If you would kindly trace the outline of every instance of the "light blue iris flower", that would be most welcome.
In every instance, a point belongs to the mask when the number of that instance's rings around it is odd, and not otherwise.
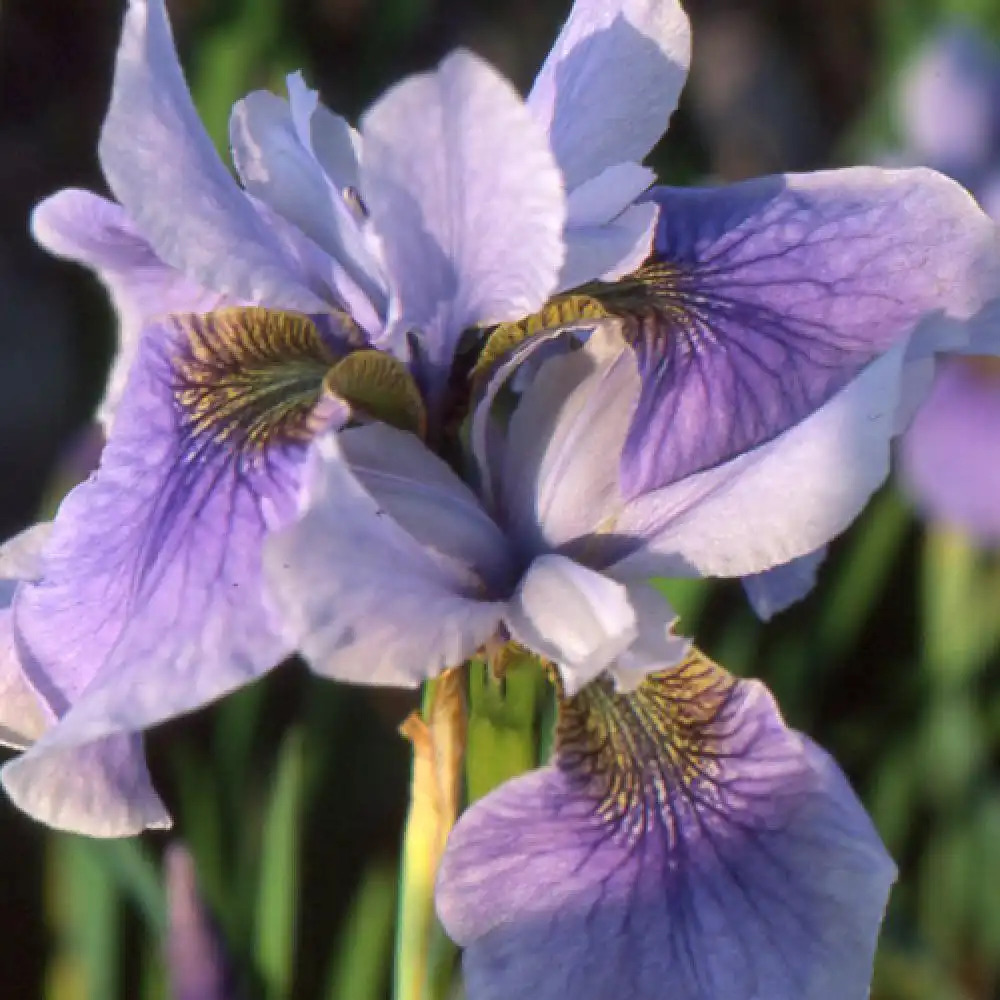
[[[360,414],[323,384],[328,372],[350,354],[381,347],[402,358],[422,390],[431,437],[439,435],[454,352],[463,330],[524,318],[569,282],[617,276],[647,255],[655,208],[631,204],[652,176],[636,164],[667,125],[686,66],[688,38],[684,15],[672,5],[639,4],[635,23],[616,8],[583,3],[571,18],[528,101],[474,54],[457,51],[433,71],[401,82],[364,114],[358,131],[324,108],[296,74],[288,79],[288,100],[255,92],[233,109],[231,139],[240,185],[219,159],[197,118],[177,60],[162,0],[130,0],[117,59],[112,97],[98,152],[115,202],[81,191],[61,191],[36,208],[34,234],[49,250],[92,267],[109,289],[120,316],[120,346],[100,415],[110,432],[99,470],[66,498],[29,574],[13,572],[0,618],[6,686],[34,693],[44,724],[23,714],[24,699],[6,701],[2,722],[12,742],[32,747],[4,769],[3,784],[17,805],[50,824],[99,835],[118,835],[170,822],[148,779],[141,753],[141,731],[255,679],[295,651],[287,629],[264,597],[260,553],[268,535],[295,515],[300,471],[315,435]],[[609,32],[623,58],[636,38],[658,58],[623,63],[620,93],[605,100],[606,64],[586,57],[594,32]]]

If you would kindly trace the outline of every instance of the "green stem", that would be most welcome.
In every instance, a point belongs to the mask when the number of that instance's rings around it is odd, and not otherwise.
[[[415,743],[411,784],[411,797],[404,832],[401,863],[393,1000],[430,1000],[425,991],[427,975],[427,944],[434,919],[433,891],[436,860],[433,841],[434,833],[426,820],[426,803],[418,796],[421,764],[419,748]],[[431,680],[424,687],[420,716],[425,720],[430,717],[437,683]]]
[[[549,741],[542,740],[543,716],[550,689],[543,670],[535,659],[525,656],[511,661],[506,667],[502,678],[496,678],[487,663],[475,661],[470,665],[469,688],[469,714],[465,773],[467,800],[471,804],[504,782],[536,767],[540,758],[540,743]]]

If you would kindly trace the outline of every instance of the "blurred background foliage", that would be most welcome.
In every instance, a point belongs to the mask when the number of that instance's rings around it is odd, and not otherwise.
[[[174,833],[112,844],[47,833],[0,800],[0,957],[4,997],[93,1000],[168,996],[161,949],[166,923],[161,857],[168,839],[182,837],[194,851],[201,888],[234,957],[246,996],[277,1000],[380,1000],[388,995],[399,844],[408,780],[409,750],[396,732],[414,697],[324,684],[293,663],[225,702],[153,733],[149,743],[155,778],[178,821]],[[860,790],[901,869],[880,950],[874,993],[877,1000],[988,1000],[1000,994],[1000,559],[947,529],[919,524],[890,485],[833,548],[813,595],[766,627],[754,620],[737,585],[670,584],[685,629],[730,670],[766,679],[790,720],[833,752]],[[4,0],[0,5],[0,290],[5,312],[0,341],[0,536],[12,534],[69,484],[66,456],[98,399],[113,343],[113,319],[95,282],[32,247],[25,228],[32,203],[68,184],[103,189],[94,147],[107,96],[122,4],[119,0]],[[863,161],[894,142],[893,87],[901,67],[936,27],[958,17],[1000,40],[1000,3],[986,0],[687,0],[696,42],[691,82],[669,136],[653,157],[662,176],[676,183]],[[253,88],[282,89],[283,74],[300,66],[330,106],[352,118],[395,78],[430,65],[455,45],[466,44],[490,59],[526,90],[568,7],[568,0],[176,0],[170,10],[196,99],[221,149],[231,102]]]

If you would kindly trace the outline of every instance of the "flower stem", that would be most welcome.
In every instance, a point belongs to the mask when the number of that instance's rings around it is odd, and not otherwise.
[[[414,751],[410,803],[403,839],[393,1000],[443,1000],[447,993],[456,951],[441,931],[434,910],[434,887],[438,864],[449,832],[457,816],[461,784],[461,763],[465,746],[465,711],[462,672],[453,670],[426,685],[420,714],[413,712],[400,729],[411,742]]]

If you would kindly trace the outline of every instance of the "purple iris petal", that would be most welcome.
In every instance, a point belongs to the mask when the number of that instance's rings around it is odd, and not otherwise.
[[[265,202],[315,242],[335,263],[333,284],[340,299],[360,321],[368,310],[385,310],[385,292],[379,266],[366,242],[362,227],[363,220],[348,203],[343,190],[334,186],[309,146],[303,145],[289,103],[269,92],[256,91],[234,105],[230,123],[230,135],[234,160],[247,191]]]
[[[576,0],[567,20],[537,76],[528,99],[529,107],[549,131],[551,144],[569,192],[611,167],[643,160],[666,130],[687,75],[691,43],[689,21],[678,0]]]
[[[622,475],[626,494],[635,496],[714,466],[771,439],[825,403],[871,361],[897,343],[905,343],[925,318],[968,319],[984,306],[996,276],[988,262],[996,241],[992,225],[960,187],[943,177],[924,170],[893,172],[860,169],[766,178],[720,189],[657,189],[653,195],[661,209],[649,287],[641,293],[633,334],[644,385],[623,456]]]
[[[416,329],[422,333],[422,350],[436,373],[434,389],[440,389],[460,334],[468,327],[518,319],[541,308],[553,292],[564,255],[565,198],[561,178],[544,133],[512,86],[485,62],[461,50],[447,57],[433,73],[412,77],[395,86],[363,116],[362,195],[380,237],[395,299],[391,332],[398,337]]]
[[[815,585],[818,571],[827,554],[826,546],[770,570],[744,577],[742,583],[747,596],[756,614],[765,621],[797,602],[809,593]]]
[[[628,696],[595,684],[563,708],[554,764],[508,783],[471,807],[451,833],[436,886],[438,911],[446,930],[463,946],[466,989],[470,1000],[531,996],[537,1000],[660,1000],[665,995],[681,1000],[865,1000],[878,928],[895,870],[861,806],[829,756],[784,725],[771,697],[759,683],[737,681],[713,665],[694,658],[680,667],[653,676]]]
[[[49,524],[43,523],[29,528],[0,546],[0,744],[21,749],[40,736],[50,721],[42,703],[29,684],[23,671],[14,633],[11,605],[18,586],[22,581],[37,579],[41,571],[41,554],[49,535]]]
[[[954,358],[942,365],[930,394],[903,439],[901,451],[901,471],[904,483],[924,514],[967,531],[975,537],[990,543],[1000,541],[1000,467],[997,462],[997,443],[1000,439],[1000,371],[995,360]]]
[[[218,697],[276,665],[292,650],[276,629],[260,588],[263,537],[293,512],[299,472],[322,379],[336,356],[307,318],[254,310],[234,310],[205,317],[177,317],[147,329],[97,474],[70,493],[59,510],[45,552],[40,580],[20,586],[14,603],[15,625],[25,673],[60,719],[36,745],[4,769],[4,784],[14,800],[49,823],[58,819],[34,807],[52,772],[50,757],[110,735],[133,733]]]
[[[162,260],[205,287],[243,301],[264,302],[275,308],[320,311],[324,304],[304,284],[276,235],[265,223],[220,160],[197,115],[182,74],[162,0],[129,0],[117,58],[111,103],[102,132],[99,148],[101,163],[111,189]]]
[[[303,483],[303,516],[270,542],[266,558],[269,585],[292,640],[318,673],[355,682],[411,686],[467,659],[497,630],[512,570],[502,535],[470,491],[444,463],[411,434],[382,425],[368,425],[319,440]]]
[[[79,752],[58,751],[49,755],[35,774],[35,779],[17,800],[18,805],[55,826],[74,830],[82,828],[99,835],[118,836],[150,827],[167,827],[171,822],[151,785],[140,737],[116,736],[98,741]],[[24,670],[10,605],[20,584],[39,579],[43,566],[43,555],[50,533],[49,523],[34,526],[7,542],[0,550],[0,744],[22,750],[41,737],[56,720],[56,712],[32,687]]]
[[[50,196],[36,207],[32,216],[32,231],[36,240],[52,254],[75,261],[92,269],[108,289],[119,318],[119,344],[105,397],[98,415],[102,423],[109,423],[117,406],[136,353],[140,332],[152,318],[174,312],[206,312],[224,305],[224,297],[202,287],[161,260],[121,206],[88,191],[67,189]]]

